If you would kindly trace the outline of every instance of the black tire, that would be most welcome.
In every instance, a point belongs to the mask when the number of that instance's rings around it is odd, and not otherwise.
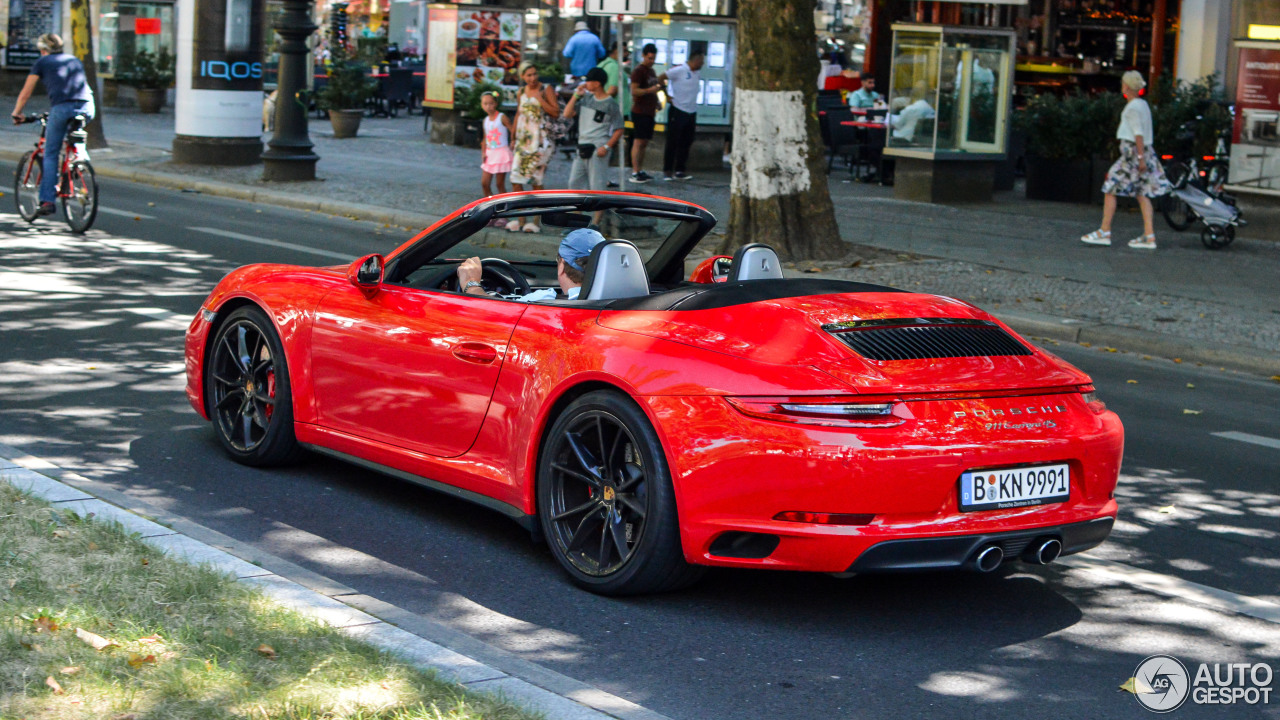
[[[31,223],[38,217],[37,212],[39,205],[39,187],[42,175],[42,156],[35,155],[35,151],[29,151],[22,156],[15,173],[14,189],[15,203],[18,214],[27,222]]]
[[[561,413],[544,438],[537,478],[538,512],[542,530],[553,554],[575,584],[594,593],[615,596],[663,592],[687,586],[703,575],[704,568],[686,564],[681,546],[676,503],[669,469],[658,436],[640,408],[619,391],[595,391],[578,398]]]
[[[291,389],[283,348],[271,322],[262,310],[255,306],[247,306],[235,310],[220,324],[207,350],[204,381],[206,405],[220,443],[235,461],[245,465],[261,467],[286,464],[296,459],[302,452],[294,434]]]
[[[1228,225],[1220,226],[1206,225],[1201,234],[1202,243],[1209,249],[1214,250],[1223,249],[1233,242],[1235,234],[1235,227]]]
[[[61,198],[64,218],[73,232],[79,234],[86,232],[94,223],[98,209],[98,188],[94,171],[89,162],[81,160],[70,164],[68,178],[64,179],[69,196]]]

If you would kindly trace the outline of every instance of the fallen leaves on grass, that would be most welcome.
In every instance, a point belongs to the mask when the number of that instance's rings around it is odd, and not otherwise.
[[[1181,358],[1176,357],[1172,359],[1173,362],[1177,364],[1181,364],[1183,362]]]
[[[82,668],[79,666],[65,666],[60,669],[60,674],[65,675],[74,675],[80,672]]]
[[[1158,511],[1163,514],[1172,514],[1176,511],[1176,507],[1174,505],[1170,505],[1159,508]]]
[[[42,632],[55,633],[61,626],[53,619],[44,615],[42,615],[33,620],[34,630],[37,634]]]
[[[87,644],[100,651],[113,647],[119,647],[118,643],[91,632],[85,630],[81,628],[76,628],[76,636]]]
[[[127,662],[129,666],[136,669],[148,664],[156,664],[156,658],[154,654],[143,655],[136,653],[130,653]]]
[[[1183,412],[1184,415],[1198,415],[1203,413],[1199,410],[1188,409],[1184,409]]]
[[[1194,389],[1195,387],[1196,386],[1192,383],[1187,383],[1186,386],[1189,389]]]
[[[271,660],[275,660],[279,658],[275,650],[270,646],[262,643],[257,649],[258,653],[265,658]]]
[[[51,676],[47,676],[45,682],[46,685],[51,688],[54,694],[59,695],[65,694],[63,689],[56,679]]]
[[[1269,378],[1273,381],[1280,383],[1280,375],[1274,375]]]
[[[1135,379],[1130,379],[1126,380],[1127,384],[1138,384],[1138,381]]]

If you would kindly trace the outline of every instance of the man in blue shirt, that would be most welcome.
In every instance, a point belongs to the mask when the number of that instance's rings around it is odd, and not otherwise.
[[[42,174],[39,192],[40,204],[37,215],[50,215],[56,212],[57,184],[60,152],[70,121],[78,114],[86,115],[86,121],[92,119],[95,111],[92,91],[87,83],[83,66],[75,56],[63,52],[63,41],[58,35],[50,33],[39,37],[36,43],[42,57],[33,65],[17,100],[12,114],[15,124],[23,122],[23,109],[33,94],[37,81],[42,82],[48,92],[51,106],[46,129]]]
[[[878,103],[883,103],[883,96],[875,92],[875,78],[870,72],[862,72],[861,77],[861,87],[848,95],[848,103],[850,107],[866,109],[875,107]]]
[[[578,21],[575,26],[575,34],[569,39],[563,51],[563,55],[570,60],[570,73],[575,76],[582,77],[586,75],[589,70],[597,65],[607,54],[602,42],[589,28],[585,21]]]

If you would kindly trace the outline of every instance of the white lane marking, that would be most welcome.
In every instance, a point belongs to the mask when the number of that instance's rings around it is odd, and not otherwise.
[[[209,227],[189,227],[185,229],[232,239],[291,250],[346,261],[353,260],[355,256],[347,254],[318,249],[302,245],[237,233]]]
[[[146,219],[156,219],[155,216],[142,213],[133,212],[105,207],[99,207],[99,212],[101,212],[122,217]]]
[[[1110,581],[1131,585],[1169,597],[1191,601],[1216,609],[1245,615],[1274,623],[1280,623],[1280,605],[1264,600],[1211,587],[1206,585],[1112,561],[1075,555],[1061,559],[1056,563],[1097,575]]]
[[[1277,439],[1241,432],[1230,431],[1226,432],[1210,433],[1214,436],[1236,441],[1254,444],[1275,449],[1280,449],[1280,439]]]

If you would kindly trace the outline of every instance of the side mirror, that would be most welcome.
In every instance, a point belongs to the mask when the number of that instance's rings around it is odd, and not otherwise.
[[[384,259],[382,255],[374,254],[357,259],[350,265],[347,274],[349,281],[364,294],[366,298],[372,299],[379,291],[384,277]]]

